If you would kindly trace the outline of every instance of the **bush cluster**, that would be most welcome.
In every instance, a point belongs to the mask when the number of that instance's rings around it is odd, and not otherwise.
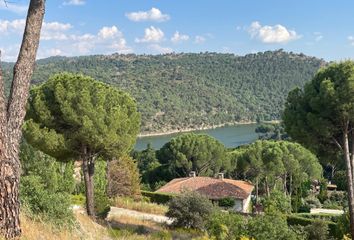
[[[41,218],[54,224],[59,227],[64,225],[69,226],[73,225],[74,219],[71,208],[70,194],[74,191],[73,166],[72,164],[59,163],[52,158],[36,150],[24,142],[21,147],[20,157],[22,165],[22,176],[20,186],[20,191],[21,203],[26,209],[31,216],[40,215]]]
[[[175,195],[163,193],[152,192],[148,191],[141,191],[142,196],[143,196],[149,199],[149,201],[154,203],[161,204],[167,204]]]
[[[173,226],[178,227],[190,228],[197,229],[204,229],[205,227],[206,221],[213,211],[214,207],[210,200],[204,196],[196,192],[186,192],[172,199],[169,203],[169,209],[166,214],[167,217],[174,219]]]

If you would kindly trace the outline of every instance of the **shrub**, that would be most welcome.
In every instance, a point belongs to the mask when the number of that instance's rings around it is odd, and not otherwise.
[[[214,207],[212,203],[204,196],[196,192],[186,192],[172,199],[169,204],[169,209],[166,214],[167,217],[174,219],[173,225],[176,227],[181,227],[199,229],[204,229],[206,221],[212,212]]]
[[[66,193],[54,193],[45,188],[45,185],[41,182],[41,178],[38,176],[25,176],[21,178],[20,192],[21,198],[21,204],[25,206],[30,213],[30,214],[39,215],[45,220],[54,223],[58,226],[70,225],[74,222],[74,218],[70,206],[70,195]]]
[[[275,190],[271,192],[270,196],[265,198],[262,202],[264,209],[265,212],[269,214],[288,213],[292,212],[291,211],[291,201],[290,197],[286,196],[283,192]]]
[[[324,240],[328,239],[329,235],[329,230],[328,225],[325,221],[316,219],[317,220],[311,221],[313,222],[309,225],[305,227],[305,232],[306,230],[308,234],[308,238],[312,240]]]
[[[338,203],[339,202],[332,201],[328,199],[326,200],[325,200],[323,204],[323,208],[330,209],[335,209],[339,210],[343,209],[343,206]]]
[[[96,193],[95,191],[94,197],[95,207],[94,205],[96,215],[99,217],[105,218],[108,213],[110,209],[110,204],[111,206],[110,200],[107,195],[104,192],[98,191]]]
[[[293,214],[287,216],[287,222],[289,226],[294,226],[298,225],[306,227],[307,226],[312,224],[315,220],[316,219],[312,219],[299,216]],[[333,223],[335,222],[327,221],[323,221],[328,225],[329,231],[329,235],[332,236],[337,236],[337,224]]]
[[[21,146],[20,158],[22,165],[22,175],[20,185],[20,200],[22,205],[25,206],[29,216],[34,217],[38,217],[55,225],[60,227],[66,225],[71,225],[74,223],[74,219],[71,208],[71,200],[70,195],[74,189],[73,168],[73,164],[58,163],[54,159],[23,142]]]
[[[331,214],[321,213],[316,214],[306,213],[296,213],[298,214],[294,214],[294,216],[305,217],[303,218],[314,219],[318,219],[326,221],[335,222],[337,222],[339,220],[340,216]]]
[[[76,195],[72,195],[71,199],[71,203],[74,205],[77,205],[84,206],[86,199],[85,201],[85,196],[82,194],[78,194]]]
[[[102,161],[97,161],[95,166],[94,183],[94,203],[95,213],[100,217],[105,217],[106,213],[108,213],[110,204],[110,202],[106,192],[107,192],[107,183],[108,183],[106,175],[107,164],[105,161],[101,160]]]
[[[336,232],[336,234],[341,240],[343,237],[344,236],[350,236],[350,221],[349,214],[347,211],[346,213],[340,216],[338,220]]]
[[[346,191],[347,189],[347,180],[346,171],[344,170],[340,170],[336,172],[334,178],[333,177],[334,182],[337,186],[337,190]]]
[[[221,207],[230,208],[234,207],[235,203],[235,199],[231,197],[226,197],[224,198],[223,198],[219,200],[218,201],[218,205]]]
[[[156,191],[157,190],[165,185],[166,185],[167,182],[163,180],[159,180],[161,181],[158,181],[152,184],[152,188]]]
[[[238,239],[242,237],[247,235],[246,222],[247,222],[246,218],[240,215],[236,214],[231,214],[219,212],[214,212],[216,213],[212,214],[207,223],[207,231],[209,235],[217,240],[229,240]]]
[[[294,240],[303,239],[295,233],[292,229],[288,227],[286,220],[282,217],[274,215],[266,215],[262,216],[257,216],[250,219],[247,225],[248,232],[248,236],[255,239],[279,240]]]
[[[326,200],[328,199],[328,194],[327,187],[328,183],[327,180],[324,180],[320,181],[320,191],[318,195],[319,196],[317,196],[321,203],[322,203]]]
[[[145,197],[147,197],[150,201],[151,202],[159,204],[165,204],[169,202],[175,195],[165,193],[161,193],[146,191],[141,191],[141,194]]]
[[[344,191],[334,191],[329,193],[329,200],[328,198],[325,202],[325,204],[329,202],[330,204],[331,205],[336,207],[336,209],[342,209],[348,206],[347,193]]]
[[[312,208],[321,208],[322,206],[321,202],[320,201],[316,196],[312,195],[311,195],[304,199],[304,201],[303,206],[308,209],[310,210]]]
[[[110,162],[108,166],[108,187],[107,192],[110,197],[123,196],[135,196],[140,195],[140,185],[139,172],[136,164],[132,158],[128,156],[123,157],[118,159]]]

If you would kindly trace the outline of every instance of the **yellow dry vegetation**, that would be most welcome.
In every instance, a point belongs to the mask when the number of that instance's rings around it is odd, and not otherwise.
[[[105,240],[105,239],[109,240],[111,239],[109,235],[108,230],[104,227],[93,221],[85,214],[79,212],[75,212],[76,217],[78,225],[73,229],[57,229],[52,225],[45,222],[40,219],[33,220],[24,215],[21,216],[22,235],[21,239],[26,240],[83,240],[81,239],[93,240],[100,239]]]
[[[25,214],[21,215],[21,219],[22,233],[21,240],[153,240],[170,239],[168,232],[156,223],[140,220],[126,216],[120,217],[119,219],[115,219],[114,224],[115,229],[108,226],[103,226],[97,223],[90,218],[81,210],[75,212],[75,217],[77,222],[77,226],[71,230],[63,228],[59,230],[52,225],[38,218],[34,220],[26,216]],[[135,229],[144,228],[147,232],[144,234],[140,234],[134,233]]]
[[[154,214],[163,215],[167,212],[168,208],[167,206],[148,202],[141,200],[135,200],[131,198],[125,197],[116,197],[114,200],[113,205],[116,207],[128,209],[146,213]]]

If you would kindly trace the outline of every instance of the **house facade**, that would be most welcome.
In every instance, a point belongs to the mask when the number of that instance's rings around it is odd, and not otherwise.
[[[235,199],[235,204],[232,209],[237,212],[247,213],[251,211],[250,207],[251,199],[251,194],[255,186],[248,182],[239,180],[225,179],[221,173],[217,178],[205,177],[198,177],[192,173],[190,177],[182,178],[177,178],[172,180],[162,187],[155,192],[162,193],[179,194],[185,191],[195,191],[207,197],[211,200],[217,200],[229,197]]]

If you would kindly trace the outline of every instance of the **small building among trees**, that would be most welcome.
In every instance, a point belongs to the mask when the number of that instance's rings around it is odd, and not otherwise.
[[[200,177],[195,175],[195,172],[191,172],[190,176],[185,178],[176,178],[169,182],[165,185],[156,191],[157,193],[180,194],[186,191],[195,191],[207,197],[213,201],[218,201],[227,198],[231,198],[235,200],[235,204],[232,208],[234,211],[246,213],[250,212],[251,194],[255,186],[248,182],[240,180],[226,179],[221,172],[217,178],[207,177]]]

